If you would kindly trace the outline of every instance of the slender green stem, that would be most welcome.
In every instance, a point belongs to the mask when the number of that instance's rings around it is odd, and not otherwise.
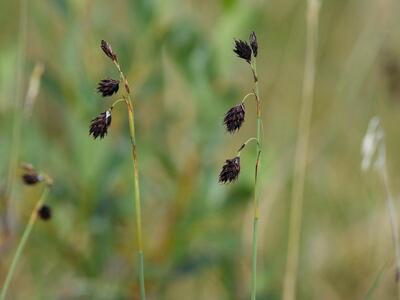
[[[256,161],[255,170],[254,193],[254,207],[253,230],[252,255],[252,272],[251,295],[251,300],[256,300],[257,269],[257,253],[258,233],[259,211],[258,188],[258,175],[260,163],[260,155],[262,150],[261,127],[261,103],[259,93],[258,78],[256,64],[256,60],[254,57],[254,62],[251,63],[251,67],[253,74],[255,85],[255,93],[254,93],[256,100],[256,116],[257,136]]]
[[[44,202],[49,192],[49,187],[46,185],[44,190],[40,198],[36,204],[32,212],[28,223],[24,231],[16,251],[14,256],[9,270],[6,277],[0,296],[0,300],[5,300],[6,295],[12,278],[16,268],[16,266],[19,260],[25,245],[31,232],[37,218],[37,212]]]
[[[136,226],[137,249],[138,270],[139,276],[140,292],[141,300],[145,300],[145,291],[144,268],[144,259],[142,237],[142,231],[141,208],[140,188],[139,181],[139,171],[137,155],[136,142],[135,128],[134,109],[133,102],[130,95],[130,89],[127,80],[122,71],[118,62],[114,59],[114,64],[115,64],[120,74],[122,80],[128,97],[124,97],[128,110],[128,114],[130,134],[131,143],[132,151],[132,157],[134,176],[134,187],[135,195],[134,202],[135,206]]]
[[[128,108],[128,114],[130,130],[130,134],[132,149],[132,157],[134,172],[134,178],[135,200],[136,226],[137,231],[136,236],[137,234],[138,260],[139,278],[141,299],[144,300],[145,298],[144,268],[144,264],[143,249],[142,240],[141,203],[139,185],[139,178],[138,163],[136,147],[135,133],[134,112],[131,100],[130,99],[126,101]]]

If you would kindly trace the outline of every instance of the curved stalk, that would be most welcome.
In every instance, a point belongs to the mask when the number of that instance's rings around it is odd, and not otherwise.
[[[246,142],[242,144],[238,151],[238,156],[240,156],[241,152],[247,145],[249,143],[252,141],[256,141],[257,145],[259,144],[258,139],[254,137],[250,138],[246,141]]]
[[[144,259],[142,237],[141,205],[138,161],[137,157],[136,140],[134,114],[134,109],[133,102],[130,95],[130,90],[128,82],[121,69],[119,63],[115,60],[113,60],[120,74],[121,80],[123,81],[127,96],[123,98],[127,106],[129,123],[131,145],[132,149],[131,153],[132,157],[134,176],[134,191],[135,195],[134,199],[136,222],[136,231],[137,245],[138,249],[137,252],[138,268],[139,278],[140,292],[141,300],[146,300],[145,293],[144,266]],[[116,104],[120,101],[118,100],[113,104]]]
[[[244,97],[241,102],[243,105],[245,101],[249,96],[254,95],[255,97],[255,93],[253,92],[251,93],[249,93],[245,96]]]
[[[25,245],[31,232],[37,218],[37,212],[44,202],[49,192],[49,187],[50,186],[46,185],[42,194],[39,200],[36,204],[32,212],[28,223],[24,231],[16,251],[14,256],[9,270],[6,277],[0,296],[0,300],[5,300],[6,296],[12,277],[15,272],[16,266],[19,260]]]
[[[126,102],[125,98],[122,98],[117,100],[111,105],[110,110],[111,110],[118,104],[122,102]]]

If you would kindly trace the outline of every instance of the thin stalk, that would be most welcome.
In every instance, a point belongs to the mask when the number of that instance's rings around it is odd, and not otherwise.
[[[125,98],[122,98],[117,100],[111,105],[110,109],[112,110],[117,104],[118,104],[122,102],[126,102]]]
[[[133,103],[130,94],[130,89],[127,80],[122,71],[118,62],[114,59],[114,64],[115,64],[120,74],[120,76],[124,84],[125,89],[127,93],[127,98],[123,97],[127,105],[129,124],[131,145],[132,149],[131,153],[132,157],[134,176],[134,189],[135,195],[134,202],[135,206],[136,226],[137,249],[138,270],[139,276],[140,292],[141,300],[146,300],[145,293],[144,266],[144,259],[142,237],[141,202],[140,194],[139,175],[138,160],[137,156],[135,128],[134,109]]]
[[[242,144],[238,151],[238,156],[240,156],[241,152],[247,145],[249,143],[252,141],[254,141],[258,144],[259,143],[257,138],[253,137],[251,138],[249,138],[246,142]]]
[[[0,300],[5,300],[6,295],[12,278],[21,255],[25,245],[31,232],[37,218],[37,212],[44,202],[49,192],[49,187],[46,185],[42,194],[39,200],[36,204],[32,212],[28,223],[24,231],[16,251],[14,256],[9,270],[6,277],[0,296]]]
[[[252,270],[251,293],[251,300],[255,300],[256,298],[257,269],[257,253],[258,233],[259,211],[258,186],[258,175],[260,163],[260,155],[262,150],[261,131],[261,103],[259,93],[258,78],[256,64],[256,58],[254,58],[254,63],[251,63],[251,69],[252,69],[255,86],[255,90],[254,94],[256,99],[256,118],[257,134],[256,141],[257,139],[256,156],[255,174],[254,187],[254,206],[253,229],[252,256]]]
[[[284,280],[283,295],[283,300],[292,300],[296,298],[296,285],[298,268],[299,250],[302,218],[303,198],[305,177],[308,147],[314,94],[315,68],[317,38],[319,11],[320,4],[319,0],[308,0],[307,21],[307,34],[306,55],[303,86],[301,111],[300,115],[296,148],[293,179],[292,200],[290,216],[289,238],[288,247],[286,271]]]
[[[243,104],[248,97],[252,95],[256,95],[255,94],[254,92],[250,93],[249,93],[245,96],[244,97],[241,102]]]

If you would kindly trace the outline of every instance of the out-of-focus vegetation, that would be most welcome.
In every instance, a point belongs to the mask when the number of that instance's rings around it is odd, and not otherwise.
[[[233,156],[241,143],[255,131],[254,106],[249,101],[245,125],[235,137],[225,133],[222,124],[223,113],[250,91],[252,76],[247,64],[233,55],[232,38],[246,38],[251,30],[257,31],[259,43],[258,68],[263,107],[264,137],[260,190],[261,209],[258,276],[258,299],[281,299],[286,259],[290,200],[293,164],[304,63],[306,1],[209,1],[145,0],[125,1],[31,0],[29,4],[23,85],[19,91],[25,95],[29,77],[36,63],[41,61],[45,67],[40,91],[30,116],[24,120],[18,161],[27,161],[54,176],[54,186],[49,197],[53,210],[52,222],[36,224],[10,287],[8,299],[133,299],[138,293],[136,265],[132,175],[126,111],[121,107],[115,109],[109,135],[101,141],[88,137],[88,126],[91,119],[111,104],[111,99],[103,99],[95,92],[98,81],[106,77],[118,78],[118,74],[99,48],[101,38],[111,43],[132,86],[136,105],[138,155],[140,159],[147,295],[149,299],[249,299],[254,151],[242,153],[242,172],[237,184],[226,186],[217,183],[219,170],[225,159]],[[315,98],[304,200],[304,222],[302,227],[298,299],[362,299],[373,285],[372,299],[394,299],[396,294],[393,249],[384,190],[375,172],[362,173],[360,169],[360,146],[370,118],[379,114],[386,134],[387,158],[392,192],[399,207],[400,179],[400,52],[399,5],[393,0],[324,0],[321,9]],[[4,189],[10,158],[15,94],[16,60],[19,37],[19,1],[1,0],[0,5],[0,177]],[[41,187],[26,187],[17,179],[8,213],[10,236],[0,240],[0,281],[4,278],[22,230],[41,191]]]

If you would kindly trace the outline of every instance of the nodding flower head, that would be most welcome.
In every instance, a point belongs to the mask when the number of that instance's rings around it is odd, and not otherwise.
[[[50,206],[44,204],[38,209],[37,213],[39,218],[45,221],[51,219],[52,213],[51,207],[48,207]]]
[[[225,115],[224,122],[226,128],[229,133],[233,133],[237,130],[239,130],[242,125],[244,121],[245,115],[245,108],[243,103],[240,104],[235,106],[230,109],[229,110]]]
[[[252,32],[251,32],[249,37],[249,41],[252,51],[254,57],[257,57],[258,51],[258,44],[257,37],[254,31]]]
[[[114,53],[110,44],[104,40],[102,40],[100,46],[103,51],[108,57],[114,61],[118,60],[117,59],[117,57],[115,53]]]
[[[242,40],[235,40],[235,41],[234,49],[233,50],[239,58],[241,58],[245,60],[249,63],[251,62],[251,58],[252,50],[251,48],[247,42]]]
[[[219,176],[219,182],[222,183],[230,183],[234,181],[238,178],[240,171],[240,157],[234,157],[236,158],[226,160],[225,164],[223,166]]]
[[[90,126],[89,135],[92,135],[95,140],[97,137],[104,138],[105,135],[107,135],[107,130],[111,123],[111,110],[106,110],[108,111],[103,112],[98,116],[92,120]]]
[[[22,177],[23,182],[28,185],[34,185],[39,182],[43,180],[42,176],[35,171],[33,170],[31,171],[23,174]]]
[[[119,82],[118,80],[110,79],[104,79],[99,82],[97,89],[100,94],[104,97],[108,96],[112,96],[113,94],[118,92],[119,86]]]

